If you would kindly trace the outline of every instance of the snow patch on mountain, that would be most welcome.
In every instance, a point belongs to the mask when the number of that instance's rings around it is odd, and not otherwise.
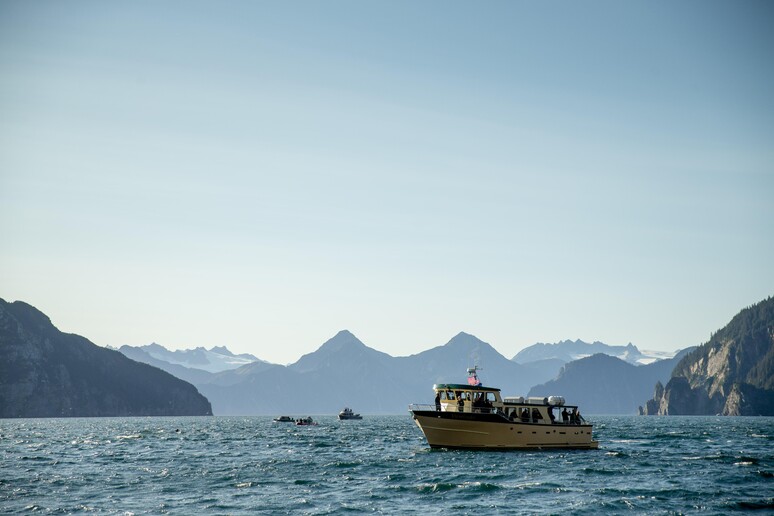
[[[265,362],[250,354],[234,354],[224,346],[216,346],[208,350],[202,346],[192,349],[179,350],[171,351],[156,343],[137,347],[156,359],[189,368],[199,369],[214,373],[235,369],[256,362]]]
[[[645,365],[674,357],[677,351],[673,352],[640,350],[630,342],[624,346],[612,346],[597,341],[590,343],[579,340],[567,340],[551,344],[537,343],[520,351],[512,360],[518,363],[525,364],[548,359],[558,359],[566,362],[570,362],[600,353],[617,358],[635,365]]]

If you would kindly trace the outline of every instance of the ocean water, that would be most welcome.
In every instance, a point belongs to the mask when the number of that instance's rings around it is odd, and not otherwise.
[[[462,451],[430,450],[422,434],[408,415],[366,417],[360,421],[339,421],[332,416],[319,416],[319,427],[304,427],[272,422],[270,417],[36,419],[0,420],[0,513],[221,514],[336,514],[340,513],[477,514],[565,513],[578,514],[645,512],[652,514],[722,514],[753,509],[774,513],[774,418],[590,416],[601,449],[581,451]]]

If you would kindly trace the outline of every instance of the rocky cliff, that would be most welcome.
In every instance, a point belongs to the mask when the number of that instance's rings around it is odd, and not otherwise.
[[[724,327],[712,336],[710,340],[682,359],[675,368],[668,383],[664,386],[657,383],[653,399],[647,402],[642,413],[664,415],[707,415],[712,414],[735,415],[774,415],[774,298],[770,298],[743,310]]]
[[[70,417],[172,415],[212,415],[210,403],[194,386],[154,367],[136,362],[115,351],[99,347],[82,337],[60,332],[43,313],[23,302],[8,303],[0,298],[0,417]]]

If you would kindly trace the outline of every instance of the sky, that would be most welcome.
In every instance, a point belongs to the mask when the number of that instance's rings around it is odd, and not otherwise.
[[[774,8],[767,1],[413,2],[308,1],[134,2],[1,0],[0,5],[0,299],[25,301],[47,314],[61,331],[80,334],[101,346],[161,344],[170,349],[221,346],[280,364],[292,363],[345,328],[370,347],[399,357],[444,344],[462,330],[477,336],[509,358],[532,343],[579,339],[667,352],[703,343],[742,309],[774,294]]]

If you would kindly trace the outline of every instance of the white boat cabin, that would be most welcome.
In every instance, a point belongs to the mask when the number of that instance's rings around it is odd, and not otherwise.
[[[496,414],[515,422],[539,424],[581,424],[583,420],[577,406],[565,406],[563,397],[555,396],[546,397],[514,398],[508,397],[503,399],[498,388],[485,387],[480,385],[450,384],[435,384],[433,388],[436,394],[435,401],[435,410],[445,412],[455,412],[479,414]]]

